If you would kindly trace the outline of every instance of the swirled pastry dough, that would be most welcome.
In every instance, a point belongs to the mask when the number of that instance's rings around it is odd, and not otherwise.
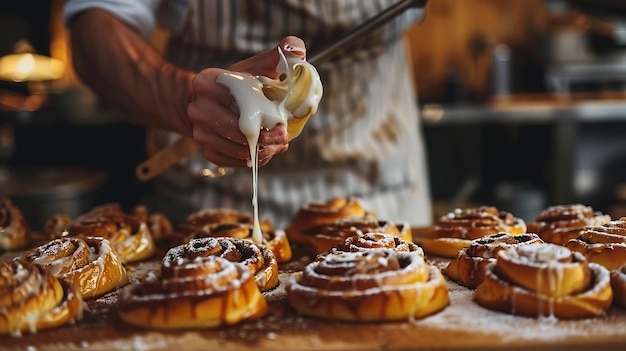
[[[252,241],[253,225],[253,214],[232,209],[222,208],[220,209],[207,209],[199,211],[188,216],[178,227],[173,235],[171,235],[170,246],[175,246],[184,244],[195,238],[212,237],[228,237]],[[275,229],[269,220],[264,219],[260,221],[260,227],[262,234],[262,245],[270,249],[279,263],[286,262],[290,260],[292,256],[292,252],[290,244],[284,231]]]
[[[461,249],[469,246],[472,240],[477,239],[492,234],[503,232],[515,235],[525,233],[527,228],[524,220],[514,217],[511,213],[499,210],[495,207],[491,206],[482,206],[474,208],[457,209],[441,217],[434,226],[430,237],[423,240],[420,244],[426,253],[451,258],[456,258],[458,253]]]
[[[94,298],[116,289],[127,283],[127,272],[108,240],[100,237],[89,237],[85,238],[73,237],[65,237],[54,239],[36,248],[29,250],[21,258],[44,267],[57,277],[72,282],[79,290],[83,298]]]
[[[614,294],[614,302],[623,308],[626,308],[626,264],[610,271],[611,284]]]
[[[445,270],[446,275],[452,280],[464,286],[474,289],[483,281],[487,265],[495,261],[498,253],[503,250],[522,245],[536,244],[543,243],[537,234],[531,233],[512,235],[508,233],[497,233],[473,240],[468,247],[460,250],[457,258],[449,263]]]
[[[476,289],[475,300],[484,307],[507,313],[538,318],[583,318],[601,315],[610,307],[613,297],[608,270],[598,264],[588,263],[583,256],[562,246],[546,243],[534,245],[523,245],[499,252],[496,261],[488,265],[483,282]]]
[[[588,261],[600,264],[608,269],[614,269],[619,267],[626,263],[626,216],[622,218],[608,222],[601,226],[589,227],[585,229],[575,238],[568,241],[565,246],[574,251],[579,252],[585,256]]]
[[[109,203],[95,207],[86,213],[80,216],[73,221],[69,220],[62,215],[53,216],[48,222],[54,221],[55,225],[49,223],[48,227],[58,231],[65,223],[65,228],[62,233],[53,233],[53,236],[76,236],[84,238],[89,237],[101,237],[107,239],[123,263],[130,263],[145,260],[153,256],[156,251],[156,246],[151,232],[148,214],[142,207],[136,207],[132,213],[125,213],[118,203]],[[167,220],[164,216],[162,220]]]
[[[323,260],[311,263],[305,267],[301,277],[292,279],[287,285],[288,301],[300,313],[321,318],[354,321],[386,321],[419,318],[433,314],[445,308],[449,302],[447,285],[438,269],[425,263],[423,258],[418,254],[406,252],[398,252],[387,249],[373,249],[368,251],[348,252],[336,252],[325,256]]]
[[[407,241],[400,237],[395,235],[385,233],[373,232],[359,232],[355,235],[346,238],[343,243],[332,249],[335,252],[339,251],[350,252],[366,251],[374,249],[390,249],[399,252],[407,252],[416,254],[423,257],[424,255],[423,250],[416,244],[411,241]]]
[[[591,207],[580,204],[572,204],[570,205],[563,205],[551,206],[544,210],[536,217],[535,221],[527,223],[527,231],[538,234],[544,241],[555,244],[564,245],[571,239],[576,238],[586,227],[603,225],[611,220],[610,216],[594,210]]]
[[[261,245],[257,245],[248,240],[225,237],[205,237],[207,238],[192,239],[189,243],[171,248],[163,258],[163,262],[171,264],[182,259],[190,259],[211,256],[219,256],[233,262],[243,263],[249,268],[262,292],[278,286],[278,264],[272,252],[267,248]]]
[[[118,302],[118,312],[122,320],[131,324],[151,328],[163,329],[204,328],[236,324],[242,321],[259,318],[267,313],[267,305],[250,270],[244,264],[233,262],[218,256],[183,258],[173,261],[163,261],[159,270],[150,272],[139,282],[122,288]]]
[[[0,261],[0,334],[8,334],[19,336],[26,331],[34,333],[40,330],[59,326],[82,318],[83,302],[80,293],[74,285],[58,279],[43,267],[27,261],[17,260]]]
[[[7,251],[20,249],[26,247],[31,241],[31,231],[27,222],[20,209],[16,206],[7,198],[0,196],[0,251]]]

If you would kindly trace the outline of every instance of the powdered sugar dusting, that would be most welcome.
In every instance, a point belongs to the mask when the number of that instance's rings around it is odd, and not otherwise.
[[[447,280],[450,304],[441,311],[425,318],[408,321],[381,323],[350,323],[305,317],[296,313],[289,305],[285,286],[290,280],[298,278],[304,266],[312,261],[311,257],[297,257],[281,267],[279,271],[279,286],[262,293],[268,304],[268,314],[260,319],[218,329],[184,330],[165,332],[136,327],[122,323],[117,315],[118,290],[88,302],[84,318],[76,323],[48,331],[43,330],[24,338],[11,338],[12,349],[25,350],[27,346],[43,350],[163,350],[170,349],[235,350],[248,349],[265,350],[288,349],[310,350],[325,349],[349,350],[364,349],[484,349],[517,349],[534,350],[569,349],[598,351],[607,349],[605,345],[618,346],[609,349],[619,350],[626,342],[626,309],[612,307],[604,317],[576,320],[555,320],[528,318],[492,311],[482,307],[473,301],[474,291]],[[152,260],[127,266],[130,282],[137,282],[149,272],[160,268],[160,260]],[[443,270],[451,260],[427,257],[426,262]]]
[[[428,326],[438,329],[448,330],[451,332],[462,331],[474,334],[483,334],[487,336],[497,336],[502,342],[539,341],[548,341],[555,342],[568,340],[574,337],[595,336],[601,337],[622,336],[626,333],[626,311],[615,308],[611,309],[607,315],[602,317],[574,320],[561,320],[528,318],[492,311],[482,307],[473,301],[474,290],[463,287],[448,280],[450,302],[450,306],[441,312],[422,320],[415,321],[414,324],[418,326]]]

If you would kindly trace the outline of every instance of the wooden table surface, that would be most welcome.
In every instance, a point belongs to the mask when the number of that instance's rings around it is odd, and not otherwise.
[[[269,304],[269,314],[258,320],[218,329],[190,330],[166,332],[144,329],[126,324],[119,319],[116,309],[117,293],[112,292],[96,300],[87,301],[83,319],[74,324],[19,337],[0,336],[0,350],[22,350],[31,351],[54,350],[317,350],[402,350],[415,349],[506,350],[626,350],[626,310],[616,307],[611,308],[605,316],[591,319],[550,321],[513,316],[484,309],[473,301],[473,291],[449,281],[450,304],[441,312],[420,320],[388,323],[350,323],[321,320],[298,315],[287,303],[284,283],[311,259],[307,256],[297,257],[291,262],[281,266],[278,287],[264,294]],[[134,265],[129,268],[131,280],[136,280],[148,270],[159,267],[156,259]],[[443,269],[449,260],[428,257],[429,262]]]

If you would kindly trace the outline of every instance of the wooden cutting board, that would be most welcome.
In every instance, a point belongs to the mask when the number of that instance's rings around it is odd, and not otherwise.
[[[508,350],[626,350],[626,310],[614,306],[604,317],[569,321],[553,321],[519,317],[487,310],[472,302],[473,291],[449,281],[450,305],[439,313],[421,320],[389,323],[351,323],[320,320],[298,315],[287,303],[284,283],[311,259],[307,255],[281,266],[280,286],[264,294],[270,307],[268,315],[259,320],[213,330],[192,330],[165,332],[130,326],[120,320],[116,313],[117,292],[112,292],[97,300],[87,301],[83,319],[74,324],[21,337],[0,336],[0,350],[24,350],[28,351],[59,350],[307,350],[405,350],[409,349]],[[138,280],[147,270],[158,268],[158,259],[129,266],[131,280]],[[449,260],[429,257],[428,262],[443,269]]]

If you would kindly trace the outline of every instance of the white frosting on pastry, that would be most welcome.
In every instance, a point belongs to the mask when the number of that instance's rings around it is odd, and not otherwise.
[[[321,81],[318,73],[314,66],[304,60],[294,57],[286,58],[281,49],[278,49],[280,58],[276,70],[283,79],[272,79],[262,76],[252,76],[242,73],[235,72],[223,73],[217,79],[218,83],[228,87],[236,103],[236,109],[239,113],[239,128],[246,137],[249,145],[251,158],[249,164],[252,170],[253,186],[253,196],[252,201],[254,222],[252,238],[255,243],[262,243],[262,235],[258,215],[257,187],[258,169],[258,140],[261,129],[272,129],[280,123],[286,126],[290,140],[298,136],[310,116],[316,112],[323,93]]]

